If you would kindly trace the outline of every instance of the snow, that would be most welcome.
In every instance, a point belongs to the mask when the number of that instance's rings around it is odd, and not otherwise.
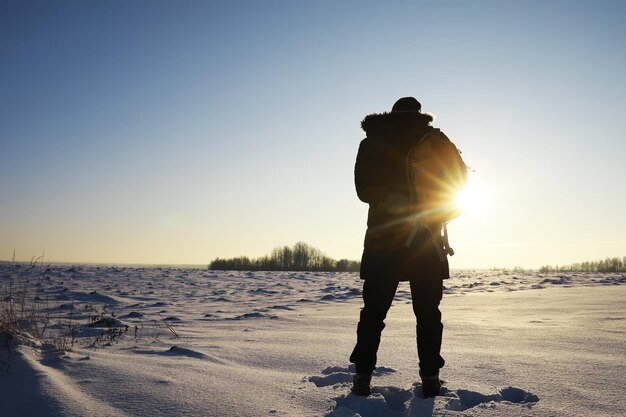
[[[446,366],[441,372],[446,385],[440,397],[423,399],[419,383],[415,342],[415,325],[408,284],[402,283],[387,319],[373,381],[373,395],[363,399],[348,392],[354,368],[347,360],[353,346],[361,299],[361,281],[352,273],[258,272],[220,272],[195,269],[58,266],[36,275],[20,272],[20,284],[32,290],[32,298],[38,296],[52,326],[46,331],[61,334],[73,324],[75,343],[62,353],[23,332],[9,341],[0,334],[4,348],[0,351],[0,416],[351,416],[622,416],[626,407],[626,274],[546,274],[500,271],[457,271],[447,282],[442,307],[445,328],[443,350]],[[0,285],[17,280],[14,265],[0,265]]]

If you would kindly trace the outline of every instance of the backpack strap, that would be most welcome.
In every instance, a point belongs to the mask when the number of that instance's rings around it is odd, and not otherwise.
[[[447,222],[444,222],[443,225],[443,239],[442,237],[443,243],[443,249],[448,255],[453,256],[455,252],[454,252],[453,248],[450,247],[447,229]]]
[[[428,137],[434,135],[438,135],[442,133],[440,129],[435,127],[429,126],[427,131],[426,132],[421,138],[418,143],[419,144],[423,143]]]

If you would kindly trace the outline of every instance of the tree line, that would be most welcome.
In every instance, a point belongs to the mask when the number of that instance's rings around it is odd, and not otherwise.
[[[552,266],[550,265],[542,266],[539,271],[543,273],[550,272],[626,272],[626,255],[621,259],[616,257],[595,261],[589,261],[560,266],[558,265]]]
[[[350,271],[355,272],[360,270],[360,262],[346,259],[335,260],[323,254],[320,250],[309,245],[303,242],[298,242],[291,246],[276,247],[270,254],[257,258],[250,258],[243,256],[232,258],[216,258],[209,264],[208,268],[212,270],[286,271],[326,271],[345,272]]]

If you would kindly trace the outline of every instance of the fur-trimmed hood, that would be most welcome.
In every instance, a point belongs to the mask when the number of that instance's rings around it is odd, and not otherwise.
[[[392,136],[408,134],[417,131],[423,131],[433,121],[433,117],[429,114],[412,111],[395,111],[393,112],[375,113],[366,116],[361,123],[361,127],[369,137],[376,136]]]

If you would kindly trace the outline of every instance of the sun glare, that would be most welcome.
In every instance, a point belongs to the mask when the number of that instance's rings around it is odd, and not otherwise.
[[[476,180],[470,177],[465,188],[458,193],[456,200],[456,204],[463,213],[470,214],[479,214],[485,211],[488,205],[488,194],[485,188],[477,184]]]

